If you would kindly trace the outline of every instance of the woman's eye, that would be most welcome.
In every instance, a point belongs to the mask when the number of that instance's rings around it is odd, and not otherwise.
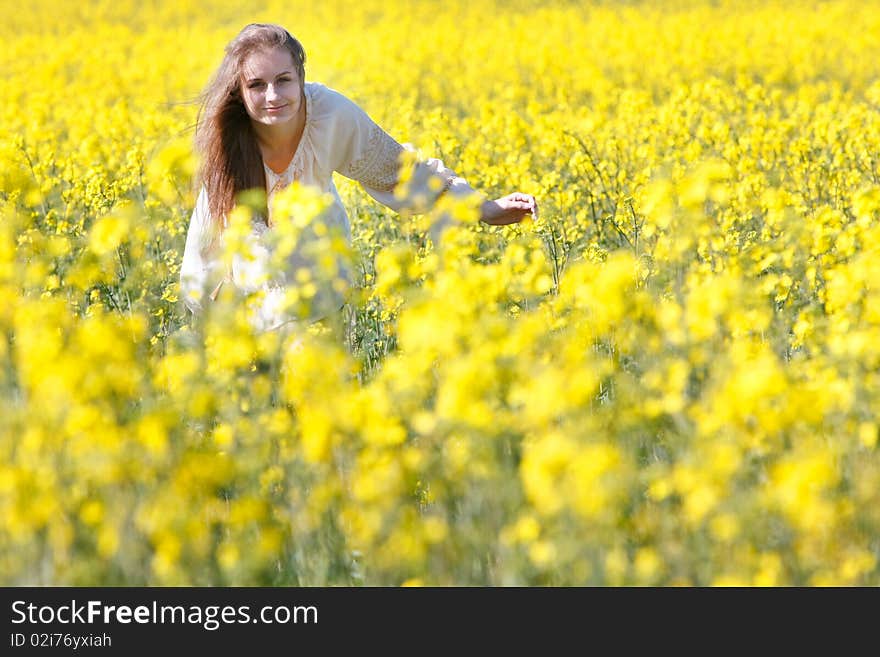
[[[253,82],[248,85],[249,90],[250,89],[254,89],[259,88],[263,86],[263,82]]]

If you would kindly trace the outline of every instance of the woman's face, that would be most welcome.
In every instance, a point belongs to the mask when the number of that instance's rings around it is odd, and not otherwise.
[[[241,94],[248,114],[252,120],[269,126],[280,125],[297,117],[302,108],[302,84],[291,54],[286,49],[274,48],[254,52],[247,56],[242,65]]]

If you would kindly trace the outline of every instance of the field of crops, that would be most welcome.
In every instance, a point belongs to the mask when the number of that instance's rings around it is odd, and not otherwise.
[[[185,1],[3,2],[0,103],[0,583],[7,585],[880,585],[880,5],[872,0],[527,1]],[[198,95],[222,57],[223,46],[248,22],[280,22],[303,42],[307,75],[353,98],[393,136],[439,158],[492,198],[518,189],[538,197],[541,216],[513,227],[487,227],[466,206],[444,208],[459,220],[434,241],[428,229],[438,212],[403,218],[378,204],[347,178],[336,181],[353,222],[352,255],[359,271],[343,327],[317,323],[293,342],[277,333],[253,334],[245,318],[247,297],[226,293],[196,322],[182,304],[178,282],[185,233],[194,203],[192,142]],[[304,189],[286,200],[304,216],[316,203]]]

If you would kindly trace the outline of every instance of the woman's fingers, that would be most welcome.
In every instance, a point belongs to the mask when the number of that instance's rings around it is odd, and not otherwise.
[[[483,221],[493,225],[505,225],[522,221],[529,212],[535,218],[537,218],[537,203],[533,195],[516,192],[491,201],[486,201],[481,210]]]
[[[521,209],[530,211],[537,219],[537,203],[534,196],[517,192],[509,195],[498,200],[509,209]]]

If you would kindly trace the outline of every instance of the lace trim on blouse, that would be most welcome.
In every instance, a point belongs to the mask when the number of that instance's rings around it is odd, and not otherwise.
[[[375,123],[370,128],[367,147],[363,151],[363,155],[353,161],[339,172],[344,175],[374,189],[388,192],[392,191],[398,181],[399,161],[400,155],[404,148]]]

